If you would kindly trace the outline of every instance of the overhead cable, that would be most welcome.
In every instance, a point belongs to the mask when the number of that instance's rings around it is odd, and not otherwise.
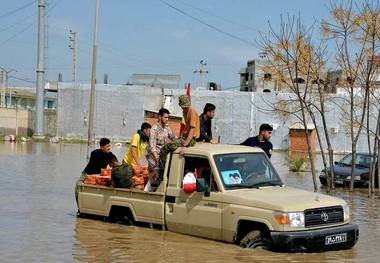
[[[255,43],[242,38],[238,36],[232,34],[208,23],[186,12],[163,0],[160,0],[160,2],[182,14],[204,25],[218,32],[223,34],[240,41],[245,43],[246,44],[256,47]]]

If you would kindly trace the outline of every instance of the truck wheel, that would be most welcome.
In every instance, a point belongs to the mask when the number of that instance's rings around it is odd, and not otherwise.
[[[261,231],[257,230],[253,230],[253,231],[248,232],[245,237],[241,239],[240,244],[241,247],[246,248],[255,248],[260,247],[264,249],[269,250],[271,249],[271,243],[269,239],[264,236],[263,235]]]

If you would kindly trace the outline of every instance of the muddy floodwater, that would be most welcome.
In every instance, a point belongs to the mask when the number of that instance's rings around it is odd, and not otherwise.
[[[341,189],[332,194],[346,200],[350,206],[352,221],[359,225],[360,233],[359,241],[354,248],[350,250],[308,254],[304,253],[291,254],[271,252],[259,249],[243,249],[235,245],[168,232],[139,227],[107,223],[100,220],[76,218],[76,205],[74,195],[74,183],[86,164],[86,145],[79,144],[23,143],[14,143],[0,142],[0,262],[286,262],[379,262],[380,254],[380,200],[376,198],[368,199],[366,190],[358,190],[352,193]],[[286,185],[312,190],[312,181],[309,173],[293,173],[288,171],[287,153],[277,152],[271,158]],[[114,146],[112,150],[118,158],[122,157],[127,148]],[[320,159],[317,167],[321,168]],[[321,187],[320,192],[326,191]]]

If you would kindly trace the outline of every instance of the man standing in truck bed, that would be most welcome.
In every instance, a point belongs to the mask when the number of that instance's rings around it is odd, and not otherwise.
[[[216,142],[212,140],[212,120],[214,118],[215,114],[215,109],[216,109],[215,105],[210,103],[206,103],[203,112],[199,117],[200,123],[200,137],[196,140],[200,142],[216,143]]]

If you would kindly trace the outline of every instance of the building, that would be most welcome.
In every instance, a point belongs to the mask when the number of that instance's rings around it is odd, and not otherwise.
[[[1,94],[2,97],[0,101],[5,102],[0,107],[3,108],[16,108],[21,109],[30,110],[34,111],[36,106],[36,89],[32,87],[10,87],[6,88],[2,87],[3,91]],[[52,91],[45,89],[44,109],[56,109],[57,105],[57,92]]]
[[[269,72],[270,66],[270,62],[263,60],[249,60],[247,63],[247,67],[240,69],[240,91],[257,92],[270,92],[278,90],[277,86],[277,81],[273,78],[271,73]]]
[[[12,134],[16,135],[29,136],[33,135],[34,131],[35,121],[36,95],[36,89],[31,87],[6,87],[1,87],[0,121],[0,135],[7,135]],[[56,132],[56,119],[57,97],[57,92],[50,89],[48,83],[45,87],[44,112],[44,132],[46,135],[55,136]]]
[[[257,85],[255,85],[256,63],[256,61],[255,60],[251,60],[247,62],[247,67],[241,69],[239,75],[240,73],[240,91],[256,92]]]

